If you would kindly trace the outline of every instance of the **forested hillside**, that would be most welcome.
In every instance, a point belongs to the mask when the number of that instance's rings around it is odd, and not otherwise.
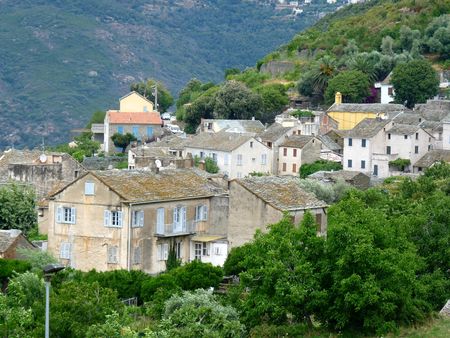
[[[68,130],[84,126],[93,111],[116,106],[118,98],[129,90],[130,84],[149,78],[155,78],[161,81],[175,94],[192,76],[203,80],[218,81],[223,80],[223,70],[230,67],[245,68],[281,44],[289,41],[295,33],[314,23],[322,12],[331,11],[344,1],[331,5],[321,0],[305,7],[301,16],[293,17],[290,12],[275,10],[275,2],[266,0],[255,1],[195,0],[184,1],[174,0],[85,1],[79,0],[47,0],[25,1],[1,0],[0,5],[0,122],[0,148],[7,146],[32,146],[41,141],[41,136],[46,135],[46,142],[52,144],[68,140]]]

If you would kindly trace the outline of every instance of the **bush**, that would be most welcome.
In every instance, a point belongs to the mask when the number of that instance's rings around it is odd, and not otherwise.
[[[308,163],[301,165],[300,170],[300,178],[305,178],[310,175],[316,172],[321,171],[333,171],[342,170],[342,164],[337,162],[330,161],[324,160],[318,160],[312,163]]]

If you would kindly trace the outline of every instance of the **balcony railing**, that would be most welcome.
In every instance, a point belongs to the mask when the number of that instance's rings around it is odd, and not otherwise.
[[[183,224],[184,223],[178,224],[172,223],[168,224],[164,224],[164,228],[156,226],[156,228],[155,235],[159,237],[170,237],[183,235],[187,235],[195,233],[197,230],[198,221],[193,220],[191,221],[187,221]]]

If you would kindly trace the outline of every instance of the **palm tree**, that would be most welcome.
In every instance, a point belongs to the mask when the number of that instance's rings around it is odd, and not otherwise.
[[[328,55],[321,58],[316,66],[312,70],[313,84],[314,88],[318,93],[323,94],[327,86],[328,82],[336,73],[337,66],[336,61],[334,58]]]

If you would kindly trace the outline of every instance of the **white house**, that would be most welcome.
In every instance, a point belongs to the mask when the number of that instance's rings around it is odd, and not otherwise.
[[[218,133],[216,132],[223,131],[237,133],[248,133],[254,135],[261,133],[265,128],[263,124],[258,120],[236,120],[214,119],[202,119],[198,129],[199,132]]]
[[[272,150],[254,137],[248,134],[232,133],[224,131],[216,133],[202,133],[197,135],[185,144],[185,155],[190,154],[194,157],[204,158],[209,157],[213,159],[217,164],[221,173],[226,175],[231,179],[244,177],[253,172],[268,173],[272,173]]]
[[[390,81],[392,73],[389,73],[389,74],[383,81],[375,83],[374,87],[378,89],[380,89],[380,103],[385,104],[390,103],[394,101],[394,94],[395,96],[394,88]]]

